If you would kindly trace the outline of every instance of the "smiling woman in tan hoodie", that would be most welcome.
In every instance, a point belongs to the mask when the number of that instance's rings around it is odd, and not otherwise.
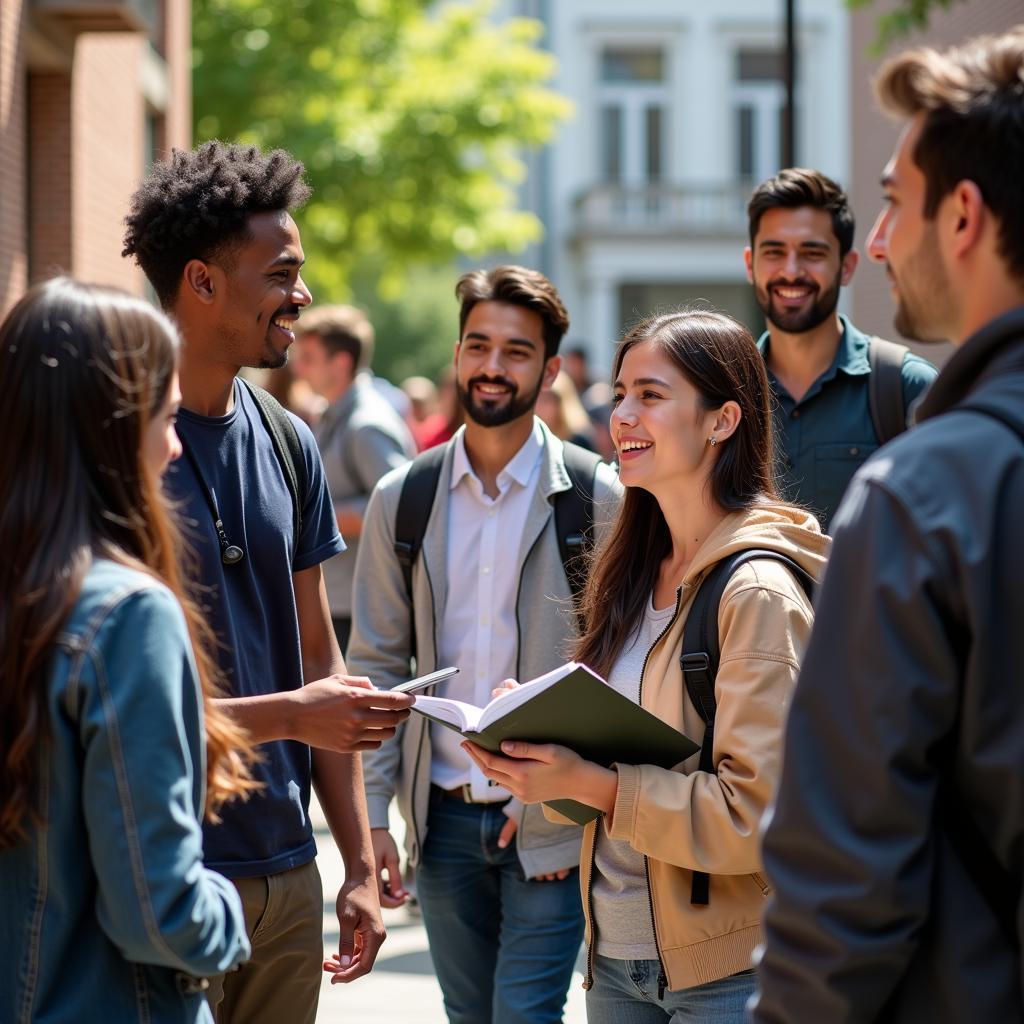
[[[487,775],[528,803],[571,797],[605,812],[585,830],[581,876],[588,940],[587,1007],[590,1024],[649,1024],[696,1019],[740,1024],[753,983],[750,956],[760,938],[760,918],[768,888],[761,871],[758,825],[778,778],[786,709],[813,620],[810,603],[793,573],[777,561],[756,558],[740,566],[727,583],[718,614],[721,658],[717,678],[712,772],[699,771],[696,756],[671,770],[641,764],[601,767],[557,745],[503,744],[504,757],[467,745]],[[763,362],[748,331],[731,317],[701,310],[652,316],[629,331],[616,353],[612,430],[626,494],[617,522],[595,554],[583,605],[587,628],[575,654],[616,688],[676,728],[699,739],[704,723],[687,696],[679,661],[685,616],[707,571],[727,555],[753,548],[781,553],[818,578],[830,543],[811,514],[779,501],[773,480],[770,393]],[[693,872],[711,875],[708,903],[691,903]]]

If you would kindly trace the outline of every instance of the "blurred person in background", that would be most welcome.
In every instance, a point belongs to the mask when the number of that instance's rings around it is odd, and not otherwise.
[[[407,421],[417,445],[417,450],[422,451],[427,446],[424,442],[438,434],[446,425],[446,418],[440,411],[438,388],[429,378],[421,376],[413,376],[403,380],[400,386],[409,401],[409,413]]]
[[[405,423],[375,383],[370,372],[374,342],[374,328],[363,312],[349,305],[320,306],[302,316],[290,362],[296,377],[329,403],[313,430],[322,459],[339,529],[346,540],[347,550],[324,563],[324,574],[334,629],[343,654],[347,648],[351,626],[352,592],[356,554],[368,498],[379,480],[388,472],[406,463],[416,454],[415,442]]]
[[[594,432],[590,419],[580,400],[575,384],[564,370],[560,370],[549,388],[543,389],[537,399],[536,413],[546,424],[555,436],[565,441],[570,441],[591,451],[596,450]]]
[[[0,1020],[207,1022],[213,1020],[203,991],[206,977],[230,969],[249,955],[242,906],[231,882],[203,866],[202,815],[214,821],[223,802],[253,789],[247,765],[253,754],[243,730],[213,703],[216,676],[204,622],[186,594],[176,559],[182,540],[159,481],[168,464],[182,454],[174,427],[180,396],[177,371],[179,340],[170,322],[140,298],[59,278],[30,290],[0,326],[0,426],[8,440],[0,457],[0,744],[0,949]]]
[[[591,385],[593,381],[589,365],[589,354],[585,346],[575,345],[569,347],[564,353],[562,359],[562,371],[568,375],[576,389],[578,395],[583,395]]]
[[[442,418],[436,422],[438,427],[434,433],[424,432],[422,440],[422,451],[447,442],[452,438],[465,421],[465,412],[457,388],[454,368],[449,366],[444,368],[439,376],[437,393],[439,410]]]

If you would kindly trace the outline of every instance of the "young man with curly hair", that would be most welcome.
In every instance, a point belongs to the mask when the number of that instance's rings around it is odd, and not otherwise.
[[[346,676],[330,617],[320,564],[343,549],[317,448],[307,427],[278,408],[276,420],[263,409],[267,398],[236,379],[240,367],[278,367],[286,361],[295,322],[312,299],[299,273],[304,259],[298,230],[290,212],[309,196],[301,165],[284,152],[212,143],[157,164],[133,196],[123,254],[136,258],[184,337],[178,429],[185,455],[168,475],[168,487],[180,504],[197,558],[200,598],[218,639],[217,655],[227,694],[220,703],[259,745],[261,760],[255,771],[264,788],[247,802],[228,805],[204,834],[205,863],[232,880],[241,894],[254,955],[239,971],[210,980],[209,998],[220,1022],[314,1022],[321,980],[323,899],[308,811],[312,781],[345,861],[347,879],[337,898],[340,939],[333,981],[347,982],[370,971],[383,935],[358,750],[372,749],[391,736],[412,700],[402,695],[374,691],[367,679]],[[289,468],[280,433],[293,435],[295,463]]]

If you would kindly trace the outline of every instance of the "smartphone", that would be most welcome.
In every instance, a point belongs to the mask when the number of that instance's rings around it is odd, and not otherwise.
[[[458,667],[446,667],[398,685],[392,687],[392,692],[413,693],[424,690],[453,676],[459,672]]]

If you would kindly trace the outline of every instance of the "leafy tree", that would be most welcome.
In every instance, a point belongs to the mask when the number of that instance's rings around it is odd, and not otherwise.
[[[538,238],[543,230],[535,215],[517,209],[517,186],[524,176],[521,147],[541,145],[570,110],[569,103],[546,87],[554,68],[552,57],[537,46],[542,26],[531,19],[489,20],[492,3],[475,0],[441,6],[425,0],[193,0],[195,135],[200,140],[215,138],[285,148],[304,161],[314,196],[300,216],[310,286],[321,299],[336,301],[350,296],[353,273],[375,280],[382,294],[397,298],[407,271],[416,265],[451,265],[456,258],[498,250],[517,251]]]
[[[413,268],[406,277],[400,298],[385,297],[369,282],[356,278],[353,283],[355,304],[365,310],[375,328],[376,340],[373,371],[397,384],[413,374],[424,375],[436,381],[442,369],[452,362],[454,344],[458,336],[458,306],[453,289],[461,269],[451,267]]]
[[[923,30],[927,28],[931,13],[936,9],[948,9],[955,3],[965,2],[965,0],[897,0],[896,6],[893,10],[880,14],[878,18],[878,32],[873,48],[880,54],[894,41],[916,30]],[[876,0],[846,0],[847,7],[854,10],[867,7],[873,4]]]

